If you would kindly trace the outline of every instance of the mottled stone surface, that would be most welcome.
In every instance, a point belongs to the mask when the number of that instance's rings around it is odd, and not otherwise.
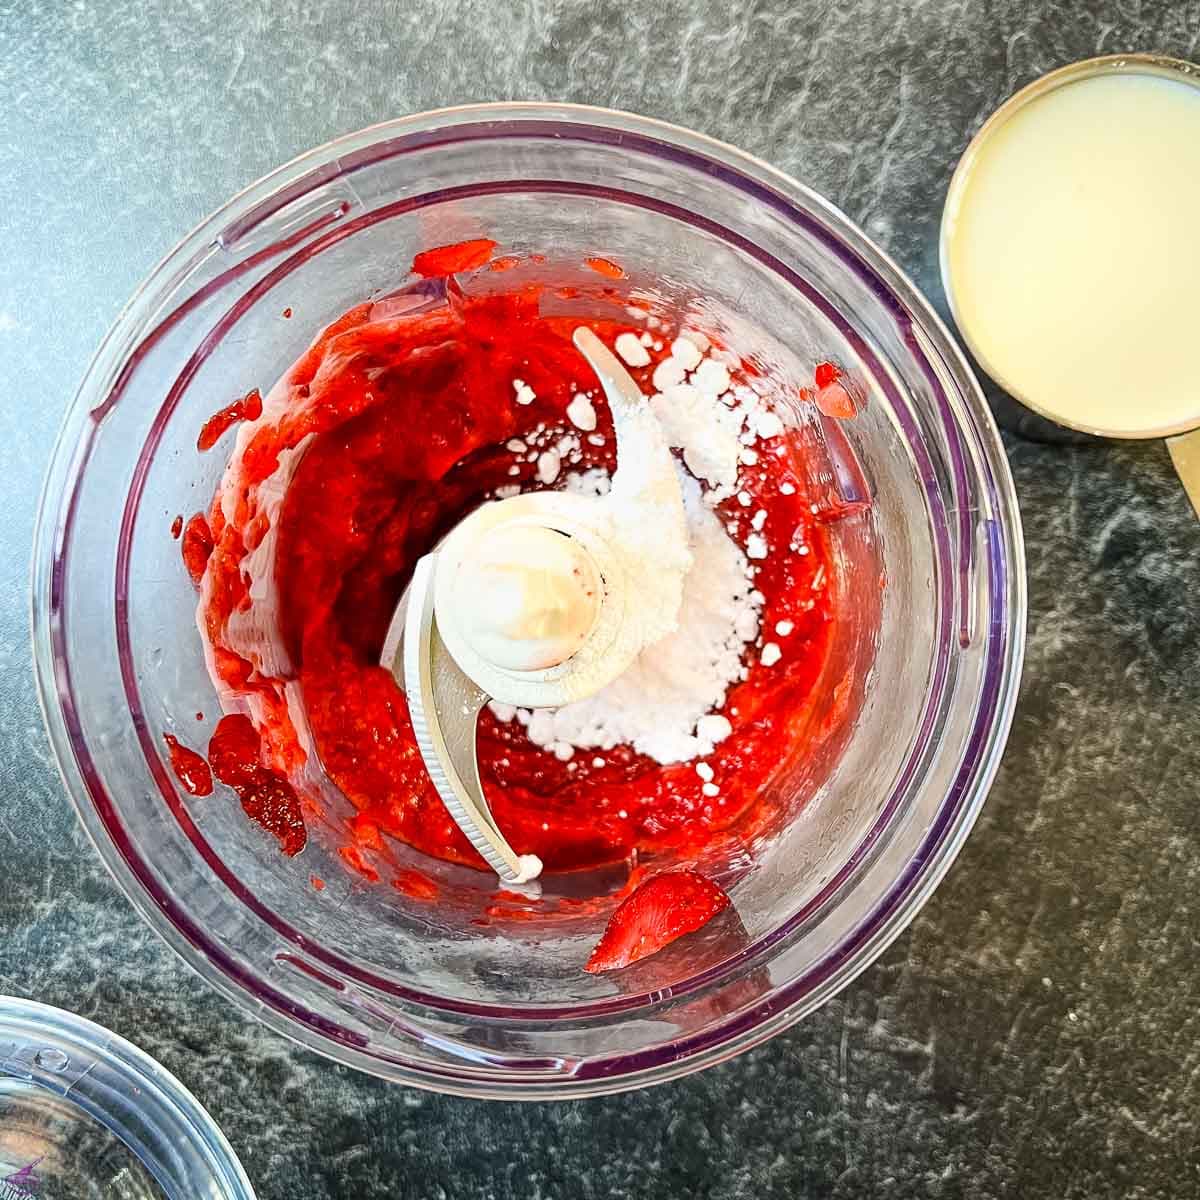
[[[1026,523],[1031,585],[1028,666],[1012,742],[988,807],[958,864],[909,932],[845,994],[799,1027],[730,1065],[651,1092],[573,1105],[499,1106],[410,1093],[334,1067],[262,1030],[198,982],[134,916],[81,836],[49,757],[30,677],[26,610],[28,554],[36,491],[60,416],[93,349],[135,284],[184,231],[236,189],[312,144],[386,117],[453,102],[506,98],[572,99],[634,109],[706,130],[771,160],[832,197],[891,251],[944,310],[934,264],[940,203],[955,157],[989,109],[1036,73],[1082,56],[1128,48],[1198,56],[1200,4],[1153,1],[851,3],[563,0],[434,2],[11,0],[0,5],[0,230],[0,474],[7,497],[0,548],[0,989],[75,1009],[133,1038],[175,1071],[216,1115],[264,1197],[677,1197],[1179,1197],[1200,1195],[1200,983],[1200,806],[1200,532],[1159,445],[1056,447],[1008,439]]]

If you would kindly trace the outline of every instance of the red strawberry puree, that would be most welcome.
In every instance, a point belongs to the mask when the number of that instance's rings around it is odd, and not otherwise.
[[[251,761],[238,764],[226,736],[212,765],[218,778],[235,786],[246,812],[272,831],[289,854],[304,844],[303,812],[310,824],[324,809],[303,783],[321,769],[358,811],[344,857],[377,878],[391,837],[436,857],[481,868],[485,865],[453,823],[429,781],[412,734],[404,693],[378,660],[389,619],[414,565],[459,519],[502,487],[540,488],[536,464],[505,446],[542,426],[578,435],[582,457],[563,472],[615,467],[613,424],[594,377],[569,338],[583,319],[611,346],[618,333],[642,331],[611,282],[557,294],[485,268],[493,243],[475,242],[418,255],[418,274],[470,270],[424,297],[399,296],[356,306],[326,329],[273,390],[239,427],[239,451],[209,514],[189,522],[182,549],[189,571],[201,578],[200,618],[211,668],[226,708],[250,713],[261,751],[246,721],[238,736]],[[760,533],[776,549],[755,564],[761,593],[760,642],[747,648],[748,679],[731,687],[724,710],[734,730],[708,757],[718,796],[689,762],[664,766],[627,748],[580,752],[565,762],[530,742],[518,722],[502,723],[485,709],[479,732],[480,777],[498,822],[518,853],[536,853],[550,872],[592,866],[671,848],[674,858],[693,858],[725,831],[750,832],[765,819],[771,782],[830,734],[828,682],[822,680],[843,587],[809,482],[803,435],[792,429],[757,443],[758,463],[741,471],[740,491],[717,509],[733,538],[746,547],[757,510],[767,512]],[[602,445],[574,430],[565,412],[575,390],[592,393]],[[246,630],[264,621],[264,596],[274,597],[275,649]],[[300,801],[280,816],[278,785],[290,780]],[[653,366],[667,351],[655,349],[649,365],[631,371],[648,394]],[[782,659],[767,666],[758,659],[767,640],[782,646]],[[521,405],[514,379],[526,382],[536,399]],[[671,344],[670,313],[654,337]],[[705,911],[719,911],[721,901],[705,896]]]

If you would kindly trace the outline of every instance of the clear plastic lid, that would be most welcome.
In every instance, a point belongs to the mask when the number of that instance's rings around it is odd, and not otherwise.
[[[0,996],[0,1200],[73,1200],[80,1197],[113,1200],[177,1200],[200,1197],[216,1200],[253,1200],[255,1194],[235,1154],[205,1110],[174,1076],[135,1046],[94,1023],[58,1009],[27,1000]]]

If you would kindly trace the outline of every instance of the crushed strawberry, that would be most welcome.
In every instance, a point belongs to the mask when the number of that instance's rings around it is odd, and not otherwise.
[[[814,376],[815,384],[818,389],[824,388],[840,378],[841,372],[833,363],[825,361],[816,365]]]
[[[260,737],[248,717],[242,714],[223,716],[210,739],[208,759],[213,775],[236,792],[246,814],[279,840],[285,855],[294,856],[306,846],[307,834],[298,797],[288,781],[260,763],[261,746]]]
[[[614,912],[585,966],[587,972],[594,973],[622,968],[657,952],[676,939],[700,928],[731,904],[728,895],[718,886],[690,868],[655,875],[639,886]]]
[[[255,421],[262,415],[262,398],[258,389],[253,389],[244,396],[235,400],[209,418],[204,425],[197,439],[197,449],[201,452],[209,451],[232,425],[244,420]]]
[[[206,570],[209,558],[214,548],[214,539],[208,521],[203,513],[195,513],[182,530],[181,555],[193,585],[198,588]]]

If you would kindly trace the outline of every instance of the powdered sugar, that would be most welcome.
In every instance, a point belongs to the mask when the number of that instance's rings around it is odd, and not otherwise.
[[[595,695],[558,709],[518,710],[515,714],[534,743],[556,753],[559,746],[607,750],[624,743],[662,763],[685,761],[711,753],[715,745],[731,732],[729,720],[715,711],[723,705],[728,687],[746,676],[742,659],[748,643],[757,638],[761,597],[753,587],[745,556],[704,500],[698,483],[681,471],[680,479],[694,564],[685,581],[676,630],[643,650],[631,667]],[[583,494],[596,494],[603,473],[587,472],[566,478],[567,489]]]
[[[651,360],[647,350],[640,340],[637,334],[626,332],[617,336],[614,345],[617,353],[629,366],[638,367],[648,365]]]
[[[718,405],[689,383],[681,383],[668,386],[653,397],[652,405],[671,445],[681,449],[688,469],[722,495],[736,486],[739,451],[738,434],[740,419],[737,413]]]
[[[732,726],[727,718],[719,714],[709,714],[700,718],[697,724],[696,733],[701,740],[715,745],[729,736],[732,732]]]
[[[783,421],[752,386],[733,383],[729,364],[737,361],[733,355],[712,348],[706,335],[688,328],[671,342],[669,355],[656,364],[651,378],[656,392],[650,400],[672,446],[682,451],[688,470],[708,485],[711,503],[716,503],[735,492],[740,467],[757,465],[758,453],[751,447],[760,440],[776,437],[784,431]]]
[[[564,490],[570,493],[591,497],[602,497],[608,495],[611,487],[611,476],[602,468],[592,468],[585,471],[573,473],[567,476],[564,481]]]
[[[783,423],[776,413],[768,410],[763,410],[755,413],[752,418],[751,422],[754,432],[758,438],[763,440],[779,436],[783,431]]]
[[[653,386],[660,391],[683,382],[687,372],[681,360],[670,357],[661,361],[656,367],[652,375]]]
[[[707,756],[733,730],[729,719],[720,713],[729,687],[746,676],[745,651],[758,639],[763,596],[753,585],[754,565],[771,552],[764,530],[768,515],[739,484],[741,472],[758,464],[760,442],[782,435],[785,426],[754,379],[736,383],[731,373],[737,357],[711,345],[703,333],[685,328],[672,341],[651,375],[655,391],[638,417],[650,418],[668,444],[681,453],[685,470],[679,470],[693,564],[684,581],[677,627],[652,641],[623,673],[592,696],[554,709],[500,709],[501,720],[519,720],[534,743],[565,760],[569,749],[607,750],[624,743],[664,764]],[[612,481],[601,469],[563,474],[577,458],[562,444],[542,450],[539,442],[550,434],[539,432],[525,438],[536,452],[538,481],[577,495],[608,498]],[[615,524],[624,552],[649,555],[662,535],[644,521],[622,520]],[[614,350],[631,366],[647,366],[662,342],[625,332],[615,340]],[[595,445],[596,413],[587,394],[577,393],[566,410],[566,419]],[[722,500],[735,496],[745,513],[743,526],[713,511]],[[618,438],[620,464],[639,457],[636,435]],[[759,662],[770,667],[783,655],[773,641],[759,651]],[[716,794],[710,767],[702,763],[701,780]],[[549,471],[547,453],[559,455],[559,470]],[[643,609],[653,597],[638,597],[636,606]],[[745,535],[745,550],[733,538]]]
[[[692,383],[701,393],[714,399],[723,395],[730,388],[730,377],[728,369],[723,363],[710,358],[703,360],[693,373]]]
[[[597,420],[591,397],[586,393],[576,393],[572,398],[566,409],[567,417],[575,427],[585,432],[590,432],[596,430]]]
[[[673,341],[671,345],[671,357],[679,362],[686,371],[695,370],[700,364],[702,360],[702,351],[692,340],[681,336]]]

